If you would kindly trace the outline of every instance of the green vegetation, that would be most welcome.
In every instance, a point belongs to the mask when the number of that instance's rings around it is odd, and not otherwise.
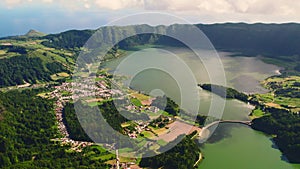
[[[195,141],[191,139],[196,133],[194,131],[191,135],[185,136],[178,136],[177,140],[183,137],[184,137],[180,143],[179,143],[170,150],[167,151],[161,154],[157,155],[153,157],[146,158],[142,158],[140,165],[142,167],[158,168],[173,169],[177,168],[184,169],[189,169],[194,168],[194,164],[195,164],[199,157],[200,150],[199,146],[195,143]],[[177,141],[174,141],[169,143],[165,146],[171,146]]]
[[[116,158],[116,155],[111,153],[100,146],[94,145],[93,146],[89,146],[85,148],[86,153],[87,151],[86,155],[88,155],[91,160],[96,161],[106,161],[111,160]]]
[[[300,145],[299,147],[300,139],[300,132],[299,128],[300,124],[300,119],[299,112],[300,110],[299,89],[300,76],[278,76],[266,79],[262,84],[271,92],[264,94],[258,94],[254,96],[250,99],[252,103],[257,104],[257,109],[253,110],[252,115],[255,119],[253,121],[252,128],[257,130],[262,131],[268,134],[274,135],[274,140],[276,144],[290,162],[296,163],[300,163],[299,157],[300,155]]]
[[[150,126],[156,128],[162,128],[164,127],[171,122],[171,118],[166,116],[160,115],[159,117],[154,120],[153,119],[150,123]]]
[[[59,72],[61,73],[58,73],[51,75],[51,79],[55,81],[59,79],[63,79],[70,76],[68,73],[64,72]]]
[[[15,91],[11,91],[4,93],[0,93],[0,139],[0,167],[5,168],[81,168],[85,166],[89,166],[89,168],[109,168],[109,166],[100,160],[92,160],[89,155],[84,155],[89,153],[89,150],[85,150],[80,153],[70,151],[68,146],[62,146],[49,140],[59,136],[57,127],[56,126],[56,119],[53,110],[53,101],[36,96],[39,92],[45,92],[44,88],[38,90],[25,90],[21,92]]]
[[[264,56],[264,60],[270,63],[275,63],[275,64],[285,68],[288,72],[300,71],[300,59],[299,61],[300,50],[297,44],[299,44],[300,26],[299,24],[290,23],[286,24],[263,24],[227,23],[225,24],[213,24],[209,25],[201,24],[194,25],[197,27],[208,37],[216,49],[225,51],[234,52],[233,56]],[[156,34],[140,34],[124,39],[124,37],[143,31],[164,32],[171,29],[173,34],[190,29],[185,25],[177,25],[152,27],[148,25],[135,25],[133,26],[120,27],[114,26],[106,27],[102,27],[97,30],[97,37],[94,37],[95,43],[102,44],[104,40],[111,42],[116,42],[119,40],[123,40],[113,48],[119,49],[132,50],[140,50],[135,46],[148,45],[159,45],[184,47],[185,45],[174,39],[169,37]],[[79,50],[96,30],[84,30],[80,31],[76,30],[71,30],[58,34],[48,35],[40,38],[42,39],[46,39],[42,44],[49,47],[60,49],[66,49]],[[273,40],[275,36],[277,40]]]
[[[70,103],[68,103],[64,106],[63,113],[63,118],[65,123],[71,139],[81,141],[91,141],[91,140],[82,128],[79,122],[75,113],[74,104]]]
[[[143,106],[142,105],[141,101],[136,98],[132,98],[130,99],[131,103],[132,103],[136,106],[141,107],[139,106]]]
[[[274,135],[274,140],[280,149],[288,158],[292,162],[299,162],[300,142],[299,123],[300,99],[300,76],[286,76],[290,75],[297,75],[297,71],[300,72],[299,24],[283,24],[279,25],[271,24],[227,24],[205,25],[197,25],[208,37],[217,49],[232,52],[239,56],[243,55],[252,56],[262,55],[265,62],[272,63],[284,67],[285,71],[281,77],[273,77],[268,79],[262,84],[272,92],[264,94],[258,94],[251,97],[250,101],[257,105],[257,109],[253,110],[252,114],[254,118],[252,128]],[[53,104],[53,100],[47,100],[45,95],[39,93],[46,93],[45,88],[36,90],[10,91],[0,94],[0,167],[19,168],[87,168],[110,168],[104,162],[115,158],[115,156],[97,146],[88,147],[80,153],[74,152],[67,146],[62,146],[49,140],[60,137],[57,128]],[[33,84],[54,81],[63,81],[68,76],[78,54],[95,30],[87,30],[81,31],[73,30],[53,35],[46,35],[32,30],[24,36],[0,40],[0,87],[14,86],[26,83]],[[79,109],[83,110],[86,118],[83,122],[92,129],[103,127],[106,122],[115,130],[124,134],[124,128],[134,130],[134,123],[124,126],[120,124],[128,123],[128,119],[145,119],[149,117],[144,113],[137,114],[125,110],[119,113],[110,99],[100,103],[94,102],[89,105],[79,104]],[[190,136],[185,136],[183,140],[172,149],[160,155],[150,158],[141,159],[141,166],[156,168],[192,168],[199,156],[200,150]],[[118,57],[128,50],[140,50],[139,45],[152,45],[185,46],[179,42],[169,37],[152,34],[141,34],[123,40],[108,52],[107,59]],[[105,39],[114,42],[124,38],[126,32],[133,34],[140,30],[163,32],[169,30],[174,32],[184,30],[184,26],[177,25],[152,27],[148,25],[139,25],[124,27],[103,27],[99,29],[99,33],[95,40],[100,44]],[[82,128],[78,120],[72,103],[67,103],[63,111],[63,116],[71,138],[76,140],[91,141]],[[177,104],[167,97],[159,97],[151,104],[165,110],[162,117],[153,124],[158,128],[164,127],[168,122],[168,117],[179,115],[180,109]],[[233,89],[215,85],[205,84],[200,86],[224,98],[238,99],[246,102],[249,96]],[[136,106],[142,106],[142,102],[150,98],[141,94],[131,94],[136,97],[130,100]],[[88,122],[89,119],[97,119],[100,114],[93,114],[95,106],[98,106],[105,120]],[[143,141],[138,140],[142,137],[153,137],[153,132],[142,132],[137,140],[143,145]],[[205,122],[206,116],[197,116],[196,121],[200,126]],[[96,131],[94,137],[104,139],[104,143],[108,141],[101,132]],[[158,140],[160,146],[166,146],[174,144],[174,142],[168,144],[162,140]],[[130,145],[130,143],[120,143],[119,147]],[[88,57],[86,63],[93,62]],[[71,93],[61,93],[66,96]]]
[[[197,115],[196,119],[196,123],[200,126],[203,127],[206,119],[207,119],[207,116],[201,115]]]
[[[296,163],[300,163],[300,158],[299,160],[300,152],[300,144],[299,146],[300,140],[300,118],[299,114],[294,114],[285,110],[278,109],[274,108],[266,108],[265,111],[269,114],[267,115],[253,120],[252,128],[262,131],[268,134],[275,135],[274,140],[276,144],[283,153],[288,159],[291,162]]]
[[[2,87],[18,85],[24,84],[24,82],[31,83],[37,83],[37,81],[50,81],[51,79],[50,75],[63,71],[67,71],[61,64],[56,62],[50,63],[47,64],[47,66],[48,70],[44,68],[44,67],[41,62],[41,59],[37,58],[29,58],[26,56],[17,56],[19,57],[14,57],[7,59],[2,59],[0,63],[0,87]]]
[[[251,95],[249,99],[251,103],[256,105],[256,109],[251,112],[250,116],[253,120],[252,128],[266,133],[274,136],[274,140],[276,144],[283,153],[285,155],[286,155],[289,161],[295,163],[299,163],[300,149],[299,142],[300,144],[300,132],[299,134],[300,118],[299,114],[300,108],[300,101],[299,96],[300,86],[299,88],[300,80],[300,76],[289,76],[284,75],[278,76],[271,77],[262,82],[265,88],[269,89],[270,93]],[[231,98],[238,99],[244,101],[248,101],[248,97],[247,95],[239,92],[233,89],[220,86],[216,85],[205,84],[199,86],[206,90],[211,91],[220,96],[226,98]],[[203,118],[197,117],[197,121],[199,120],[203,121]]]
[[[140,136],[141,134],[141,136],[146,138],[150,138],[154,137],[154,134],[152,132],[148,131],[144,131],[142,132],[141,132]]]
[[[30,38],[24,38],[22,39],[16,39],[18,40],[10,39],[0,40],[0,48],[2,52],[0,70],[0,87],[3,87],[19,85],[26,83],[34,84],[42,82],[47,82],[55,80],[66,78],[58,75],[52,80],[53,74],[60,73],[69,73],[72,67],[73,63],[73,53],[69,51],[62,51],[51,48],[47,48],[39,43],[43,42],[40,40],[34,40]],[[68,56],[68,52],[72,54]]]
[[[172,100],[168,97],[164,96],[162,97],[158,96],[160,97],[156,97],[156,98],[152,103],[151,105],[163,110],[171,115],[176,116],[179,114],[180,110],[179,106]]]
[[[32,37],[40,37],[45,36],[45,34],[41,32],[39,32],[35,30],[30,30],[24,35],[29,38]]]
[[[265,88],[269,89],[270,91],[269,93],[263,94],[258,94],[254,96],[252,96],[251,100],[250,98],[251,102],[255,102],[263,105],[267,107],[273,107],[275,108],[288,110],[294,112],[299,112],[300,110],[300,89],[299,85],[300,81],[300,77],[298,76],[280,76],[278,77],[273,77],[269,78],[262,82]]]
[[[55,35],[48,35],[41,38],[46,39],[48,40],[41,43],[43,44],[43,45],[54,48],[61,49],[80,49],[86,42],[95,31],[89,30],[85,30],[81,31],[77,30],[71,30]]]
[[[235,52],[240,52],[246,55],[250,55],[255,56],[261,54],[261,55],[276,56],[291,56],[299,53],[299,49],[297,49],[296,41],[298,41],[299,33],[299,29],[300,25],[291,23],[289,24],[264,24],[260,23],[256,24],[236,23],[227,23],[225,24],[221,24],[203,25],[201,24],[197,25],[208,37],[212,42],[217,49],[221,49],[228,50]],[[276,41],[274,41],[274,37],[277,37]],[[234,37],[234,39],[231,38]]]
[[[74,105],[73,103],[67,103],[63,110],[63,115],[67,125],[68,130],[72,139],[77,140],[87,141],[91,141],[90,139],[82,128],[81,125],[78,120],[75,112]],[[106,120],[109,125],[115,130],[121,132],[123,131],[122,128],[121,124],[127,121],[127,119],[120,114],[113,104],[113,101],[107,101],[98,106],[103,116]],[[98,112],[95,108],[95,107],[86,106],[84,105],[80,102],[78,102],[79,106],[82,106],[82,109],[86,111],[97,112]],[[90,114],[91,116],[89,117],[92,117],[92,113]],[[100,134],[102,133],[97,133]]]
[[[216,94],[220,96],[221,97],[225,98],[241,100],[241,101],[246,102],[248,101],[248,95],[247,95],[232,88],[224,87],[219,85],[209,84],[204,84],[200,85],[199,83],[199,86],[205,90],[207,90]]]
[[[264,116],[265,114],[266,113],[259,108],[257,108],[253,110],[252,111],[250,115],[251,118],[259,118]]]

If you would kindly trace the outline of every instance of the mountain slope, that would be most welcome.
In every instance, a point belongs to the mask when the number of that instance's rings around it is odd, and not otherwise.
[[[288,24],[256,24],[234,23],[228,23],[224,24],[214,24],[208,25],[200,24],[196,25],[211,41],[215,47],[217,49],[229,51],[240,52],[249,55],[265,55],[270,56],[274,55],[278,56],[282,55],[287,56],[296,55],[300,55],[300,50],[299,46],[300,42],[300,24],[296,24],[292,23]],[[160,32],[178,33],[188,27],[188,25],[177,25],[165,26],[158,26],[154,27],[147,25],[137,25],[120,27],[116,26],[108,27],[102,27],[97,30],[84,30],[80,31],[76,30],[69,31],[58,34],[47,35],[45,38],[52,42],[50,43],[43,43],[47,46],[66,48],[82,47],[91,35],[97,31],[98,32],[97,41],[107,41],[116,42],[129,34],[133,34],[142,30]],[[167,41],[163,41],[163,37],[158,35],[152,35],[145,39],[145,35],[139,35],[138,38],[134,37],[137,43],[158,43],[162,45],[169,45],[173,43]],[[130,41],[126,41],[127,44],[123,43],[123,46],[129,46]]]

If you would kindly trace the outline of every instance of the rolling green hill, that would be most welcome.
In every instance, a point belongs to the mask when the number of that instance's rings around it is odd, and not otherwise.
[[[67,72],[71,70],[80,51],[89,38],[97,31],[97,36],[93,36],[95,43],[88,46],[92,49],[98,47],[104,46],[103,42],[115,43],[119,42],[112,51],[112,55],[118,53],[118,49],[126,50],[136,48],[134,47],[147,44],[185,47],[182,43],[172,38],[161,35],[166,33],[175,34],[189,29],[190,25],[177,25],[163,26],[136,25],[130,26],[114,26],[102,27],[96,30],[72,30],[56,34],[45,35],[34,30],[30,30],[25,36],[9,37],[0,40],[0,58],[5,64],[10,66],[0,66],[1,87],[17,85],[28,83],[33,83],[61,79],[56,74],[62,72]],[[268,63],[272,63],[285,68],[285,72],[294,74],[300,71],[300,24],[256,24],[234,23],[228,23],[224,24],[215,24],[209,25],[199,24],[195,25],[205,33],[217,50],[229,51],[234,53],[232,55],[256,56],[261,55],[263,60]],[[156,32],[160,34],[142,34],[123,39],[130,34],[134,34],[141,31]],[[29,58],[26,64],[22,65],[17,61],[23,58]],[[49,65],[55,65],[56,69],[49,70]],[[13,66],[15,70],[10,70]],[[27,70],[31,69],[30,74]],[[86,63],[94,61],[90,60]]]
[[[300,24],[293,23],[283,24],[263,24],[227,23],[225,24],[210,24],[212,25],[199,24],[195,25],[207,36],[217,50],[233,52],[233,56],[237,55],[241,56],[265,56],[264,61],[284,67],[289,71],[299,71],[300,63]],[[189,25],[180,25],[177,24],[169,26],[158,26],[154,27],[147,25],[138,25],[118,27],[119,26],[103,27],[96,30],[74,30],[56,34],[48,35],[42,38],[48,39],[41,44],[50,47],[68,49],[78,49],[84,45],[91,35],[97,31],[97,35],[94,40],[100,47],[104,41],[114,43],[121,41],[117,46],[122,49],[130,49],[137,45],[151,44],[171,46],[184,46],[182,43],[172,38],[157,34],[142,34],[122,40],[122,39],[130,34],[134,34],[141,31],[157,32],[163,34],[167,32],[170,34],[175,34],[189,30]]]

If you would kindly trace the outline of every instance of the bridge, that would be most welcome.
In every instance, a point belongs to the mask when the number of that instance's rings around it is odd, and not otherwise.
[[[199,137],[201,137],[203,133],[203,131],[204,131],[209,128],[220,123],[236,123],[245,125],[250,126],[252,123],[252,121],[248,121],[234,120],[221,120],[219,121],[215,121],[202,128],[202,129],[199,134]]]

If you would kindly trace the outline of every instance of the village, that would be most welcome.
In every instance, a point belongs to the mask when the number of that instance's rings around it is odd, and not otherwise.
[[[83,148],[97,144],[92,142],[78,141],[71,139],[67,128],[63,118],[63,109],[67,102],[74,102],[78,100],[81,100],[89,105],[97,105],[97,103],[113,98],[123,100],[120,108],[134,114],[146,114],[150,118],[147,120],[131,120],[131,124],[122,124],[124,132],[129,138],[136,139],[142,137],[155,140],[164,140],[163,142],[171,141],[181,134],[187,134],[191,132],[189,130],[185,131],[184,130],[189,128],[191,125],[178,121],[175,117],[167,115],[164,111],[151,104],[155,98],[148,96],[132,90],[130,90],[130,94],[125,94],[124,90],[112,89],[110,81],[105,76],[101,75],[96,78],[101,80],[96,81],[92,78],[86,78],[79,82],[75,81],[65,82],[58,86],[54,86],[54,90],[51,92],[46,94],[48,97],[56,100],[55,105],[55,109],[57,124],[59,131],[62,136],[61,138],[52,139],[52,141],[59,142],[63,145],[70,145],[72,150],[79,152],[81,152]],[[112,168],[139,168],[134,162],[121,162],[119,158],[117,158]],[[105,144],[103,146],[113,151],[118,151],[114,146]],[[162,114],[163,111],[166,114]],[[200,130],[197,127],[196,130]],[[124,98],[128,97],[128,99]]]

